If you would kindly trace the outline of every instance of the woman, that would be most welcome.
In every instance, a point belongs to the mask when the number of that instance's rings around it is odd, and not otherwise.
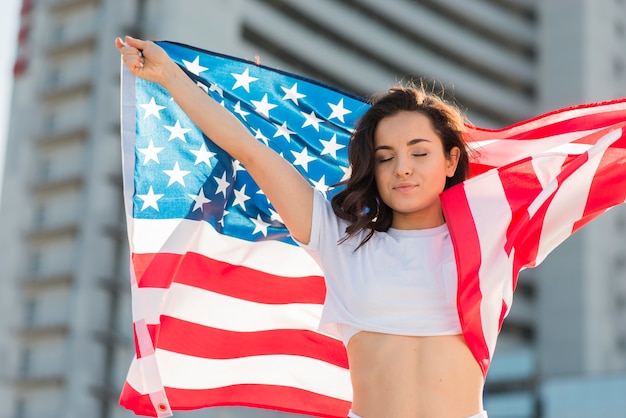
[[[374,103],[357,125],[349,149],[352,174],[344,190],[329,203],[282,157],[256,140],[236,118],[197,87],[160,47],[153,43],[129,38],[124,41],[118,38],[116,43],[125,63],[134,75],[161,84],[200,129],[219,146],[243,164],[274,206],[291,234],[318,262],[324,271],[327,293],[320,329],[343,340],[347,349],[353,392],[352,417],[431,417],[444,418],[487,417],[482,407],[483,375],[463,338],[456,307],[456,273],[452,246],[442,213],[439,195],[444,189],[463,180],[468,170],[468,155],[461,137],[464,122],[456,110],[439,99],[414,88],[396,88]]]

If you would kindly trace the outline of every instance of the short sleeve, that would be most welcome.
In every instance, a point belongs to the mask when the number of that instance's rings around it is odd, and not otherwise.
[[[345,229],[346,225],[340,220],[335,215],[330,202],[324,196],[321,192],[315,190],[313,204],[310,239],[307,244],[296,241],[300,246],[310,252],[312,251],[318,253],[326,246],[336,246],[339,240],[345,233]]]

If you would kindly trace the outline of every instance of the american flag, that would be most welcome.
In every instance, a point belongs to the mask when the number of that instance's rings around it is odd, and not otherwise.
[[[131,256],[131,284],[136,351],[119,402],[137,414],[164,417],[177,410],[230,405],[250,406],[318,416],[345,417],[350,406],[351,390],[345,349],[340,341],[316,331],[325,294],[323,275],[311,258],[293,242],[276,212],[244,168],[202,134],[161,86],[135,78],[123,67],[122,88],[122,138],[125,204]],[[467,138],[476,150],[472,178],[442,194],[443,207],[454,245],[459,275],[458,310],[467,343],[486,375],[503,319],[508,313],[520,268],[536,266],[556,246],[598,214],[626,200],[625,144],[626,100],[563,109],[498,131],[468,127]],[[329,187],[347,177],[347,147],[351,129],[368,106],[367,101],[314,81],[242,60],[175,43],[159,43],[199,86],[247,125],[256,138],[281,154],[330,199],[336,190]]]

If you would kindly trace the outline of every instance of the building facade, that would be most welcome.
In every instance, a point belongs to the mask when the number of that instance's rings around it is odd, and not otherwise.
[[[626,1],[620,0],[269,0],[23,0],[0,216],[0,397],[0,418],[120,418],[134,416],[116,404],[133,352],[127,249],[121,187],[119,136],[119,56],[112,43],[116,36],[128,34],[149,38],[173,40],[224,53],[254,59],[258,56],[263,64],[306,75],[366,97],[404,80],[421,77],[433,88],[457,100],[475,125],[497,128],[559,107],[626,96]],[[623,417],[626,368],[626,211],[616,208],[561,245],[540,267],[523,272],[511,313],[505,323],[488,381],[484,402],[492,418],[592,416]],[[229,407],[175,414],[187,417],[279,417],[277,413]]]

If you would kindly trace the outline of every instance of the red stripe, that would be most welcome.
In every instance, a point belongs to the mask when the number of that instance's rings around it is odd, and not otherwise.
[[[582,219],[574,224],[574,231],[576,231],[596,217],[603,213],[608,208],[623,203],[626,199],[626,135],[622,134],[622,137],[611,146],[604,154],[591,184],[588,197],[587,202]]]
[[[485,377],[490,364],[490,354],[484,337],[483,326],[481,320],[480,306],[482,298],[479,280],[479,270],[482,262],[480,242],[468,202],[465,190],[465,185],[462,183],[446,190],[441,196],[443,210],[455,251],[458,279],[457,304],[459,315],[464,337],[471,351],[482,370]]]
[[[550,122],[550,120],[559,120],[572,121],[580,118],[584,116],[578,115],[568,115],[567,112],[581,110],[587,114],[596,115],[600,118],[605,117],[602,115],[614,115],[621,123],[626,117],[626,107],[619,110],[607,111],[605,106],[621,104],[626,105],[626,98],[600,103],[587,103],[557,110],[537,116],[531,119],[525,120],[501,129],[489,129],[469,126],[466,136],[471,140],[499,139],[508,137],[509,135],[512,139],[514,134],[521,131],[526,132],[533,130],[539,124],[544,125]],[[572,131],[571,125],[563,127],[564,131],[557,133],[562,133]]]
[[[219,406],[241,406],[261,408],[297,414],[305,414],[320,417],[346,417],[350,407],[350,402],[326,396],[295,388],[281,386],[246,384],[213,389],[197,390],[166,388],[167,397],[173,410],[188,410]],[[139,415],[150,416],[156,416],[148,395],[143,395],[139,393],[126,383],[123,388],[119,403]]]
[[[132,260],[139,287],[144,288],[168,288],[173,283],[179,283],[245,300],[269,304],[302,303],[323,304],[325,297],[325,284],[322,276],[313,276],[293,278],[277,276],[246,267],[235,265],[212,259],[196,253],[177,254],[165,253],[158,254],[133,254]]]
[[[227,359],[263,355],[283,354],[307,357],[316,359],[348,369],[348,362],[344,346],[340,341],[313,331],[305,330],[273,330],[250,332],[235,332],[208,327],[166,316],[162,316],[160,330],[156,348],[196,357],[216,359]]]
[[[594,113],[565,120],[550,124],[535,125],[528,130],[524,132],[517,133],[507,138],[512,140],[545,138],[569,132],[586,131],[606,127],[615,124],[623,122],[626,117],[626,110],[619,110],[610,112]]]

